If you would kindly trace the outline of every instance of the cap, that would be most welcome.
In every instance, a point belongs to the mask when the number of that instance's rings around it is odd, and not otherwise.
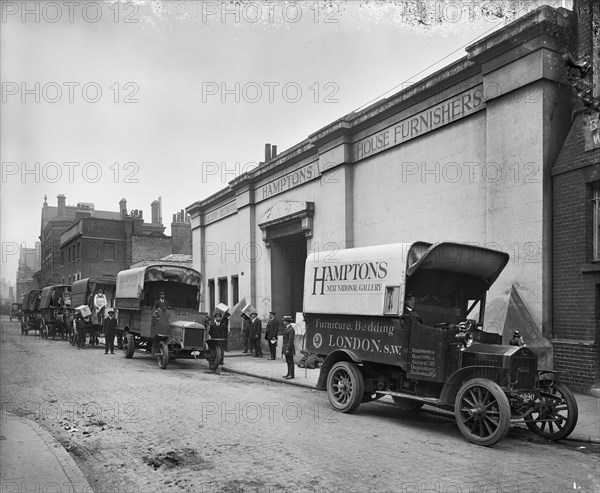
[[[412,292],[408,292],[405,297],[406,298],[408,298],[415,297],[415,296]]]
[[[111,308],[107,310],[107,313],[114,313],[114,309]]]
[[[256,311],[252,311],[251,314],[252,315],[257,315],[257,312]]]
[[[165,292],[164,291],[160,291],[159,294],[160,295],[165,295]]]
[[[269,313],[270,315],[274,315],[277,313],[273,311],[270,311]]]
[[[283,318],[283,322],[284,321],[292,322],[293,320],[291,316],[284,316]]]

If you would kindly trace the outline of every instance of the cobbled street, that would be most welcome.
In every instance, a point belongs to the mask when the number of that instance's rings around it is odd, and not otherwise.
[[[425,412],[402,417],[394,406],[379,402],[362,405],[352,416],[331,412],[326,393],[223,372],[211,373],[205,360],[172,360],[167,370],[160,370],[153,358],[139,353],[130,361],[120,353],[106,356],[101,346],[78,350],[63,341],[41,340],[33,333],[22,337],[17,324],[2,317],[1,384],[2,410],[34,420],[52,434],[73,457],[96,492],[146,492],[169,491],[210,492],[351,492],[532,492],[599,491],[593,477],[598,468],[598,453],[586,446],[586,453],[577,449],[577,442],[548,443],[523,430],[512,428],[505,440],[490,449],[466,443],[451,417]],[[45,491],[44,485],[27,484],[21,491]]]

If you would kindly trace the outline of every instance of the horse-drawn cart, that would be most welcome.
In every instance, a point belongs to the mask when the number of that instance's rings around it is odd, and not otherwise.
[[[39,307],[41,290],[37,289],[35,290],[31,290],[23,294],[21,305],[22,303],[22,308],[21,335],[28,335],[29,331],[36,329],[41,337],[44,326],[43,318],[39,311]]]
[[[57,335],[62,338],[68,338],[68,332],[67,325],[64,320],[63,313],[65,309],[71,306],[71,289],[69,285],[56,284],[56,285],[47,286],[42,289],[40,296],[39,311],[42,316],[44,325],[41,335],[44,338],[52,337],[54,339]]]

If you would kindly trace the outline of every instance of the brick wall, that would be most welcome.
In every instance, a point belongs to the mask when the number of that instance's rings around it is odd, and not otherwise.
[[[600,265],[592,263],[593,233],[592,184],[600,178],[600,149],[585,152],[583,132],[583,113],[575,116],[570,132],[553,169],[553,340],[555,369],[564,374],[560,377],[575,390],[586,392],[600,384],[598,344],[600,340],[600,322],[597,317],[600,310]]]
[[[192,255],[192,240],[191,223],[187,222],[173,222],[171,225],[172,249],[170,253]]]
[[[132,264],[144,260],[158,260],[171,254],[171,237],[138,236],[131,236]]]
[[[560,342],[555,341],[553,344],[555,351],[555,370],[561,371],[560,380],[566,383],[572,391],[588,392],[593,385],[599,383],[600,371],[600,367],[598,361],[598,344],[594,343]]]

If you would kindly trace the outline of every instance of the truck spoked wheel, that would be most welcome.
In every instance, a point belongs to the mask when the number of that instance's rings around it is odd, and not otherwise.
[[[123,340],[123,350],[125,357],[129,359],[133,358],[134,353],[135,349],[135,340],[133,334],[128,332],[124,335]]]
[[[478,378],[468,381],[461,387],[456,396],[454,409],[456,421],[461,432],[469,441],[482,446],[491,446],[503,439],[508,431],[510,423],[511,411],[508,399],[502,390],[496,383],[486,379]]]
[[[329,372],[327,380],[327,392],[330,403],[337,411],[345,413],[350,413],[356,409],[360,404],[363,398],[364,390],[364,381],[361,371],[353,364],[345,361],[336,363]]]
[[[395,405],[399,408],[401,412],[413,412],[419,410],[424,404],[415,400],[400,397],[396,396],[392,396]]]
[[[158,366],[162,369],[166,369],[169,361],[169,349],[166,341],[160,341],[156,355],[157,359]]]
[[[574,429],[577,423],[578,417],[578,409],[576,400],[572,393],[564,384],[555,381],[547,385],[542,385],[539,400],[535,404],[535,411],[525,417],[525,421],[528,428],[535,433],[549,440],[559,440],[568,436]]]
[[[217,370],[223,357],[223,351],[222,347],[218,344],[211,344],[210,351],[210,355],[208,361],[210,370],[215,371]]]

